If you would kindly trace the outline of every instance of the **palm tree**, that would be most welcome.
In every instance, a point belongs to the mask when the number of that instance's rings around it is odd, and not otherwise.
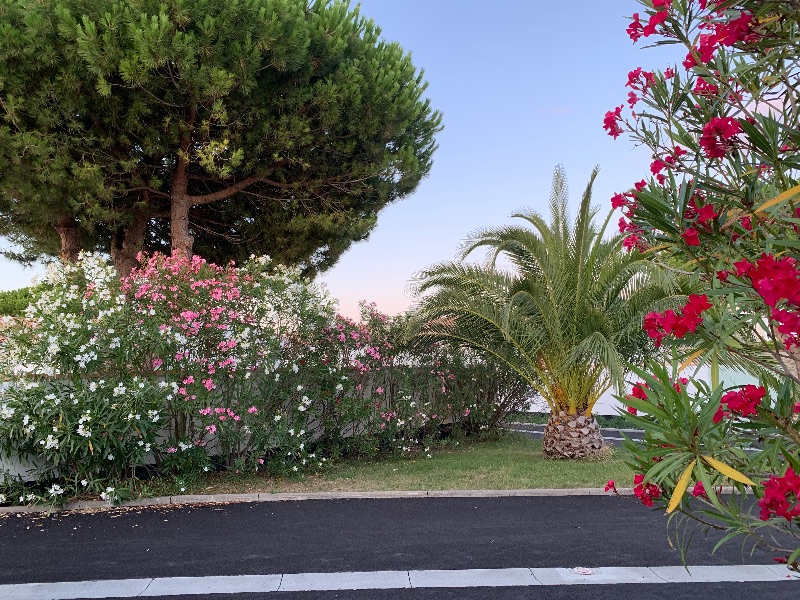
[[[619,236],[604,238],[611,214],[599,228],[593,221],[598,209],[591,207],[591,190],[598,171],[594,168],[574,223],[569,219],[567,186],[562,166],[555,169],[549,205],[550,223],[531,210],[511,216],[525,220],[527,227],[511,226],[478,230],[462,246],[460,261],[436,264],[421,272],[415,287],[420,301],[408,335],[414,340],[449,339],[508,365],[548,403],[551,413],[544,437],[544,451],[551,457],[572,458],[592,456],[599,452],[604,442],[591,410],[601,395],[613,385],[622,393],[628,362],[642,363],[654,349],[642,328],[643,315],[662,306],[676,286],[666,270],[655,265],[645,253],[624,251]],[[488,249],[486,265],[474,265],[462,261],[478,248]],[[499,268],[496,260],[502,256],[509,259],[512,269]]]

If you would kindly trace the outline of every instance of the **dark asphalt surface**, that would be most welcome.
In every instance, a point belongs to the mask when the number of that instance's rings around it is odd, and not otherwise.
[[[540,586],[505,588],[439,588],[396,590],[367,590],[324,592],[283,592],[263,594],[224,595],[202,596],[195,595],[164,597],[164,600],[368,600],[572,600],[780,600],[798,600],[798,586],[791,584],[740,583],[733,584],[704,583],[700,584],[661,584],[650,586],[639,584],[564,586],[566,587]]]
[[[89,514],[56,514],[52,516],[8,515],[0,520],[0,583],[46,582],[153,577],[427,569],[467,569],[471,568],[680,565],[679,551],[669,548],[664,514],[644,508],[626,497],[569,497],[447,498],[301,501],[126,509]],[[688,564],[772,564],[771,555],[758,551],[751,555],[735,542],[723,546],[713,557],[710,553],[716,538],[704,539],[698,534],[688,554]]]
[[[614,447],[622,447],[623,434],[635,441],[641,441],[644,432],[636,431],[623,431],[619,429],[603,428],[601,432],[607,444]],[[542,439],[545,427],[545,425],[530,424],[522,423],[505,424],[504,429],[517,432],[538,440]]]

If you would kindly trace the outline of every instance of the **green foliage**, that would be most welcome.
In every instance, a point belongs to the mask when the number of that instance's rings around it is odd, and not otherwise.
[[[27,307],[38,300],[41,290],[36,287],[27,287],[14,290],[0,291],[0,316],[11,316],[18,317],[22,315]]]
[[[80,248],[135,254],[137,249],[165,251],[170,245],[170,211],[175,197],[191,196],[189,221],[196,252],[219,264],[266,252],[283,264],[309,263],[309,271],[328,269],[353,242],[367,237],[384,205],[409,195],[429,172],[442,116],[422,97],[427,84],[399,45],[381,39],[379,27],[340,0],[187,0],[165,3],[158,0],[1,0],[0,13],[0,231],[26,249],[19,258],[58,253],[60,243],[53,226],[63,217],[76,217]],[[144,233],[133,231],[137,219],[147,224]]]
[[[463,262],[434,265],[422,273],[417,289],[419,293],[433,292],[423,298],[412,330],[416,340],[446,339],[471,348],[506,365],[529,383],[555,412],[588,413],[603,392],[614,384],[621,390],[627,361],[642,362],[653,350],[641,327],[644,314],[667,299],[679,286],[645,255],[623,253],[619,237],[604,238],[606,223],[597,228],[593,220],[597,211],[590,206],[595,170],[583,196],[575,225],[571,221],[567,210],[568,196],[563,171],[559,166],[555,171],[550,202],[550,223],[532,211],[513,216],[523,219],[530,228],[515,226],[477,231],[463,246],[463,258],[479,248],[488,248],[489,266],[477,266]],[[495,267],[499,256],[506,256],[514,267],[510,273]]]

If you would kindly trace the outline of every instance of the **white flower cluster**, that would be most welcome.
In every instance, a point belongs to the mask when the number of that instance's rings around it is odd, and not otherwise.
[[[91,430],[86,428],[85,424],[91,421],[91,416],[89,413],[85,413],[79,420],[77,430],[78,435],[83,437],[88,438],[92,436]]]
[[[312,403],[310,399],[306,396],[304,395],[301,400],[301,402],[298,407],[298,410],[302,412],[306,411],[311,405]]]
[[[40,440],[39,444],[44,446],[46,450],[47,449],[59,449],[59,443],[58,439],[53,436],[52,434],[48,434],[47,439]]]

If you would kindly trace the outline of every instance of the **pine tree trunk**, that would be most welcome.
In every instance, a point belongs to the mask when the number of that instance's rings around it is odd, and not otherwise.
[[[126,277],[138,264],[137,256],[144,246],[144,240],[150,220],[149,214],[144,210],[137,210],[128,224],[119,229],[111,247],[111,255],[119,277]]]
[[[544,432],[543,445],[544,452],[548,457],[559,459],[590,458],[597,456],[603,447],[604,441],[598,424],[594,417],[574,414],[570,414],[561,410],[558,414],[552,412]]]
[[[190,234],[189,221],[189,214],[191,207],[191,199],[189,193],[189,158],[192,141],[191,133],[197,113],[197,107],[194,103],[190,105],[186,118],[186,131],[180,143],[180,150],[177,155],[175,168],[172,179],[170,201],[171,206],[170,213],[170,241],[172,254],[180,253],[188,258],[192,256],[194,237]]]
[[[61,241],[60,260],[64,263],[72,263],[77,262],[81,248],[80,248],[78,223],[73,216],[64,216],[56,223],[55,227]]]
[[[190,201],[188,195],[179,195],[173,194],[171,201],[171,249],[173,254],[177,252],[181,253],[188,257],[192,256],[194,238],[190,233],[189,224],[189,217]]]

